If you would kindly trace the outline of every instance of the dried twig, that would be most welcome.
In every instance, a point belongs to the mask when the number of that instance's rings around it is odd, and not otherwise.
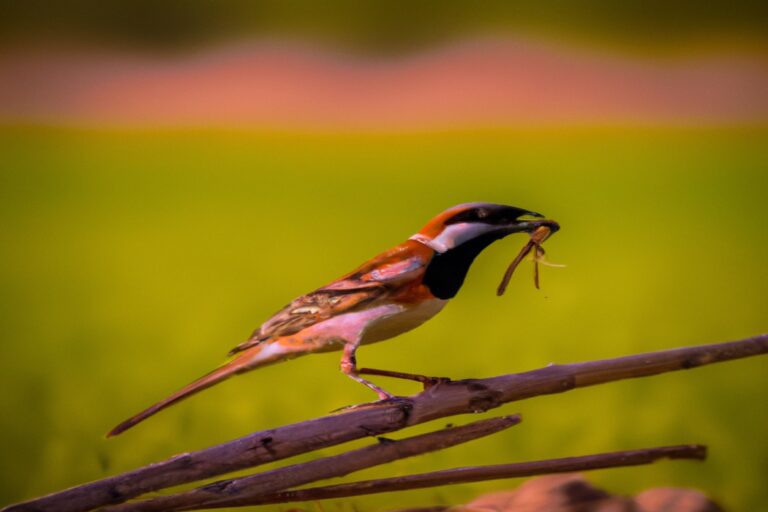
[[[192,506],[198,508],[230,498],[246,499],[324,479],[341,476],[357,471],[396,460],[446,448],[495,433],[520,423],[520,415],[477,421],[465,426],[449,428],[397,441],[379,438],[379,444],[308,462],[280,468],[251,476],[217,482],[183,493],[137,502],[128,503],[107,508],[104,512],[146,512],[178,510]]]
[[[427,473],[375,480],[362,481],[344,484],[280,492],[255,498],[232,498],[203,506],[199,508],[215,508],[329,499],[438,486],[452,484],[559,473],[580,471],[649,464],[661,459],[685,459],[704,460],[706,456],[706,447],[699,445],[679,445],[646,449],[621,451],[583,456],[489,466],[465,467]],[[195,510],[199,507],[194,507],[183,510]]]
[[[455,414],[484,411],[508,402],[617,380],[647,376],[768,353],[768,334],[732,342],[689,347],[597,361],[551,366],[527,372],[490,378],[438,383],[410,399],[361,407],[342,413],[254,433],[239,439],[198,451],[179,455],[167,460],[118,475],[75,487],[3,509],[7,512],[29,511],[76,512],[122,502],[150,491],[199,480],[361,438],[398,430],[404,427]]]

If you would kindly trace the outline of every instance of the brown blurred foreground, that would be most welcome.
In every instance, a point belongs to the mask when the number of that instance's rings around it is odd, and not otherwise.
[[[753,122],[768,121],[768,62],[764,55],[727,53],[662,57],[617,54],[602,48],[581,48],[548,42],[509,38],[465,41],[405,56],[385,58],[351,56],[331,49],[292,42],[257,42],[234,44],[183,54],[126,53],[88,48],[15,48],[0,52],[0,122],[21,122],[150,125],[249,125],[291,128],[378,129],[425,128],[476,124],[606,122],[697,124]]]
[[[696,490],[675,488],[658,488],[645,491],[633,498],[614,496],[591,485],[582,476],[575,474],[545,476],[529,480],[513,491],[502,491],[483,495],[464,505],[448,507],[438,507],[400,510],[400,512],[547,512],[724,512],[721,508],[702,493]]]

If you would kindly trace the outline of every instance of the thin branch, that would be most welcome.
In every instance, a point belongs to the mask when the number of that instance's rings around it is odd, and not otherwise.
[[[6,512],[30,511],[41,512],[79,512],[122,502],[145,493],[250,467],[362,438],[394,431],[441,417],[488,410],[504,403],[546,394],[560,393],[571,389],[624,379],[647,376],[768,353],[768,333],[754,337],[732,342],[689,347],[598,361],[551,366],[527,372],[490,378],[438,383],[410,399],[363,406],[337,414],[254,433],[220,445],[184,454],[122,474],[75,487],[2,509]]]
[[[636,450],[630,450],[576,457],[553,459],[501,465],[456,468],[447,470],[384,479],[363,481],[344,484],[280,492],[255,498],[222,500],[199,508],[216,508],[318,500],[408,490],[452,484],[570,472],[649,464],[661,459],[685,459],[704,460],[706,456],[706,447],[701,445],[680,445]]]
[[[178,510],[189,507],[201,508],[208,504],[231,498],[248,499],[328,478],[343,476],[353,472],[396,460],[450,447],[504,430],[519,423],[521,416],[515,415],[478,421],[464,426],[449,428],[397,441],[380,438],[378,444],[340,454],[245,477],[215,482],[190,491],[143,501],[128,503],[107,508],[103,512],[149,512]]]

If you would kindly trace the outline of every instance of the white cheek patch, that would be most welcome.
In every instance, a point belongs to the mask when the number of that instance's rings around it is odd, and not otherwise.
[[[411,239],[421,242],[438,252],[443,253],[458,246],[467,241],[478,237],[484,234],[498,229],[498,226],[488,224],[476,223],[458,223],[447,226],[439,235],[432,239],[420,234],[412,236]]]

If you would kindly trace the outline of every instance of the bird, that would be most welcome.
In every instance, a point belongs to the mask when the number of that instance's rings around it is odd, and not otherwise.
[[[355,353],[361,345],[389,339],[419,326],[440,312],[459,291],[475,258],[492,243],[514,233],[523,232],[531,234],[544,225],[553,232],[560,228],[555,221],[547,220],[539,213],[507,205],[477,202],[461,204],[447,209],[430,220],[422,229],[402,243],[370,259],[354,270],[324,286],[295,299],[256,329],[249,338],[228,352],[232,358],[221,366],[118,425],[108,433],[107,437],[115,436],[179,401],[237,374],[306,354],[342,350],[340,369],[344,374],[374,391],[381,400],[395,399],[392,394],[359,375]]]

